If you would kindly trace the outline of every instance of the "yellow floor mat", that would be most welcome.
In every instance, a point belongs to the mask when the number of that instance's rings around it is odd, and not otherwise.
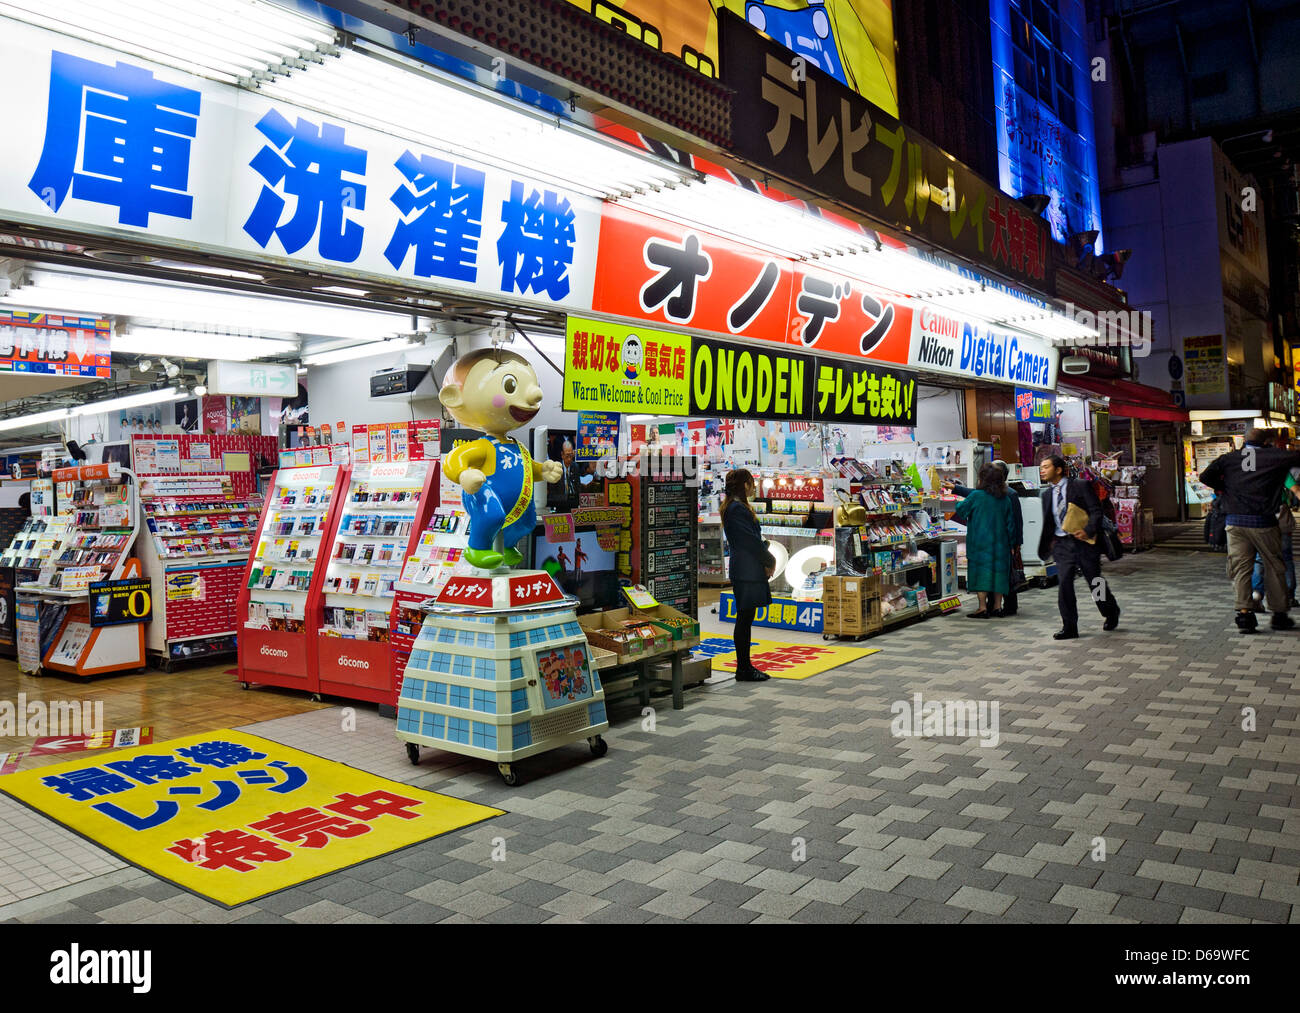
[[[217,902],[232,907],[498,815],[503,811],[416,788],[242,732],[226,729],[81,758],[8,775],[0,783],[0,790],[144,870]]]
[[[751,645],[751,665],[774,678],[801,680],[879,652],[878,648],[853,648],[841,646],[808,645],[755,639]],[[735,672],[737,655],[732,651],[712,655],[710,669],[715,672]],[[702,645],[715,641],[714,647],[722,647],[731,642],[728,638],[705,637]]]

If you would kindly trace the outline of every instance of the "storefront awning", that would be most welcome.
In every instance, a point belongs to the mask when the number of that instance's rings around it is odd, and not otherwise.
[[[1058,388],[1064,392],[1082,394],[1088,396],[1109,398],[1110,412],[1115,416],[1156,421],[1188,422],[1189,418],[1187,411],[1177,406],[1170,393],[1161,389],[1122,379],[1105,379],[1071,375],[1061,377]]]

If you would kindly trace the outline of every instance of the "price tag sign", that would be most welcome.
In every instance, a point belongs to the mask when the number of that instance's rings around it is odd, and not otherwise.
[[[60,586],[62,590],[78,592],[87,590],[92,583],[101,580],[103,573],[100,567],[70,567],[63,571],[63,576]]]
[[[152,617],[152,584],[150,578],[131,578],[116,581],[98,582],[90,584],[90,626],[101,627],[149,622]]]
[[[624,595],[631,605],[639,609],[643,609],[656,607],[660,604],[654,597],[641,587],[623,586],[622,590]]]

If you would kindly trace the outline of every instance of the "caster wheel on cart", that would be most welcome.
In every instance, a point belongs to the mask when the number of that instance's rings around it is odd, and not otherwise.
[[[519,782],[519,777],[510,764],[498,764],[498,770],[504,782],[507,786],[516,786]]]
[[[246,681],[241,681],[239,684],[240,688],[245,691],[250,689],[250,683]]]
[[[318,703],[322,702],[322,695],[318,693],[314,693],[309,696],[310,701]]]
[[[406,745],[406,753],[410,762],[414,765],[418,765],[420,761],[420,748],[418,744],[408,742]]]
[[[596,757],[603,757],[608,751],[608,745],[602,737],[598,735],[588,739],[588,741],[592,754]]]

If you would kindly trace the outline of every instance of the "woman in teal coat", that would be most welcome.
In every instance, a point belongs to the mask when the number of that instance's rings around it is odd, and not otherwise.
[[[1003,596],[1010,592],[1012,552],[1016,518],[1015,507],[1008,492],[1002,470],[992,465],[985,465],[980,472],[977,488],[959,504],[953,518],[967,526],[967,590],[978,592],[979,610],[970,614],[971,618],[987,618],[997,613]]]

